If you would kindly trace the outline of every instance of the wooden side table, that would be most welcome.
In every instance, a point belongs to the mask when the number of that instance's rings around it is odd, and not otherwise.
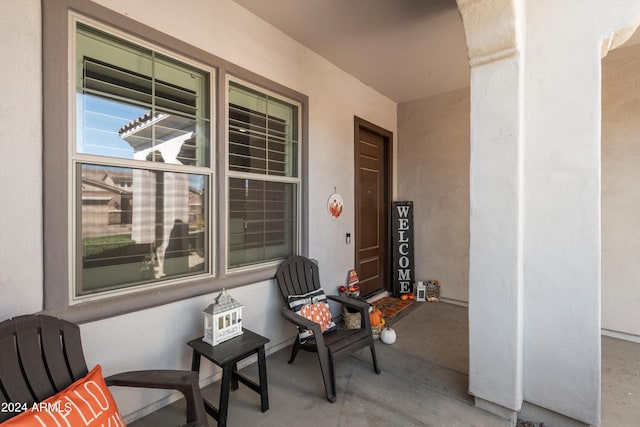
[[[228,403],[231,390],[238,389],[238,380],[260,395],[262,412],[268,411],[269,407],[266,368],[265,345],[270,340],[243,327],[243,334],[215,346],[212,346],[198,338],[186,343],[193,349],[192,358],[192,371],[199,372],[201,356],[222,368],[221,390],[219,408],[217,408],[206,399],[204,399],[205,408],[208,414],[218,421],[218,427],[225,427],[227,420]],[[237,371],[237,363],[254,354],[258,355],[259,384]]]

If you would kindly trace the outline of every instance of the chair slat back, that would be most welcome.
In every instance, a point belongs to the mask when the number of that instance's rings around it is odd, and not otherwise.
[[[62,325],[61,329],[62,333],[62,344],[66,358],[66,363],[70,370],[71,377],[73,382],[87,375],[88,371],[83,351],[80,330],[79,326],[73,323],[58,319]]]
[[[301,295],[321,288],[319,277],[319,271],[318,267],[314,262],[307,258],[299,255],[295,255],[290,257],[281,264],[276,273],[276,280],[285,303],[288,304],[288,295]]]
[[[9,321],[5,321],[0,324],[0,383],[1,397],[2,401],[10,403],[24,403],[31,405],[34,401],[33,397],[23,377],[16,345],[15,334],[15,329],[13,323]],[[0,411],[0,422],[11,418],[14,414],[7,412]]]
[[[30,406],[35,402],[39,402],[62,390],[75,381],[85,376],[88,372],[82,350],[79,327],[72,323],[49,316],[39,315],[26,315],[3,321],[0,325],[0,390],[4,401],[25,403]],[[0,422],[15,415],[14,413],[0,413]]]
[[[49,379],[42,355],[39,330],[39,319],[36,317],[22,317],[14,319],[16,331],[17,348],[23,369],[23,373],[26,382],[34,395],[35,401],[42,401],[56,392]]]

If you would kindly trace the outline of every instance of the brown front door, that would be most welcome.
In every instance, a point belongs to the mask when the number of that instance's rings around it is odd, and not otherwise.
[[[387,131],[360,119],[356,118],[355,123],[355,164],[356,218],[355,247],[356,266],[360,281],[361,295],[367,296],[389,288],[389,251],[388,238],[389,234],[390,178],[390,157],[392,138],[392,134]]]

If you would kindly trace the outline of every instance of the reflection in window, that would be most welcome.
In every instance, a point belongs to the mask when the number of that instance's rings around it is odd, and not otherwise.
[[[208,77],[206,73],[147,49],[142,48],[79,24],[77,35],[77,128],[76,149],[78,153],[193,166],[209,166],[208,101]]]
[[[83,164],[80,171],[82,178],[81,205],[81,231],[82,241],[80,295],[136,283],[140,283],[200,273],[207,271],[205,225],[207,184],[205,177],[198,175],[137,169],[99,166]],[[119,184],[123,182],[131,182],[131,186],[123,187]]]
[[[75,297],[177,278],[210,273],[208,212],[207,207],[211,182],[209,89],[210,73],[149,49],[78,23],[76,28],[75,79],[75,148],[72,159],[76,173],[76,259]]]

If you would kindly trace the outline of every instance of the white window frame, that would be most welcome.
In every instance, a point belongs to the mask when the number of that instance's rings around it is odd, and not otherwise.
[[[300,102],[272,91],[265,87],[254,84],[232,75],[227,75],[225,81],[225,107],[226,111],[224,127],[225,141],[225,183],[224,181],[226,211],[225,216],[225,242],[224,249],[226,254],[225,270],[226,274],[236,274],[257,269],[279,265],[283,260],[270,260],[236,267],[232,267],[229,262],[230,216],[228,211],[230,195],[229,190],[229,178],[235,178],[290,183],[295,184],[296,192],[295,219],[296,223],[293,249],[294,254],[299,254],[301,250],[302,228],[303,217],[302,208],[302,189],[304,172],[302,158],[304,133],[302,128],[303,118],[303,106]],[[297,172],[295,177],[262,174],[234,171],[230,170],[229,157],[229,89],[231,81],[297,107],[298,139],[298,146],[296,160]]]
[[[216,69],[123,32],[117,29],[71,11],[68,31],[69,51],[69,60],[68,107],[68,136],[68,166],[69,170],[68,195],[69,206],[68,227],[68,246],[70,253],[68,269],[70,274],[69,297],[70,305],[140,292],[144,290],[160,288],[215,277],[216,273],[216,248],[214,244],[216,231],[215,223],[217,178],[218,172],[215,167],[217,113],[215,100],[216,84]],[[76,91],[77,85],[76,60],[76,35],[78,23],[85,25],[157,53],[199,69],[209,74],[209,167],[182,165],[178,168],[159,162],[149,162],[78,153],[76,149]],[[208,271],[190,276],[159,280],[81,296],[77,295],[79,248],[78,224],[81,206],[77,206],[78,194],[81,190],[78,184],[77,165],[82,163],[87,164],[97,163],[107,166],[185,173],[205,176],[208,181],[207,209],[206,246],[208,250],[206,261]]]

